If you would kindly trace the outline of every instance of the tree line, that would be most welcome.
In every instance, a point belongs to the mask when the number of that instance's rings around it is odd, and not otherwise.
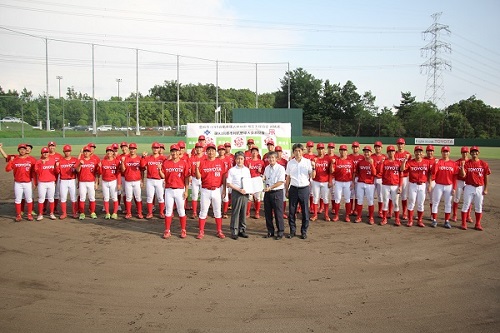
[[[280,89],[273,93],[258,94],[259,108],[288,108],[288,84],[290,80],[290,107],[304,109],[304,126],[319,127],[335,136],[384,136],[476,138],[486,139],[500,137],[500,109],[492,107],[473,96],[441,109],[429,101],[419,101],[409,92],[401,92],[401,99],[396,106],[379,108],[376,104],[376,97],[370,91],[360,92],[351,80],[343,84],[318,79],[302,68],[298,68],[285,74],[280,81]],[[141,126],[175,126],[177,122],[177,81],[164,81],[163,85],[156,85],[150,88],[147,95],[139,94],[139,113]],[[64,98],[50,98],[50,112],[51,126],[59,130],[64,126],[91,125],[93,117],[93,102],[91,96],[68,87]],[[180,99],[179,124],[185,124],[191,122],[213,122],[216,96],[216,87],[212,84],[181,84],[179,92]],[[32,92],[25,88],[20,92],[13,90],[4,91],[0,86],[0,120],[7,116],[22,118],[28,123],[35,126],[41,120],[45,125],[46,113],[46,99],[43,95],[34,96]],[[132,94],[124,98],[112,97],[108,100],[96,100],[96,116],[97,126],[106,124],[118,127],[135,126],[136,104],[136,95]],[[256,93],[248,89],[224,89],[218,88],[218,101],[222,109],[221,120],[230,122],[233,108],[255,108]]]

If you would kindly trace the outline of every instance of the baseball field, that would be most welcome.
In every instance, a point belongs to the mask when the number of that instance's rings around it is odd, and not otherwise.
[[[443,207],[439,207],[439,228],[427,228],[386,226],[337,222],[316,221],[311,223],[308,239],[263,239],[266,232],[264,218],[249,221],[249,239],[217,239],[213,219],[207,219],[206,238],[197,241],[197,221],[188,218],[188,237],[180,240],[178,219],[174,219],[172,239],[163,240],[163,220],[125,220],[122,215],[119,220],[89,219],[82,221],[72,219],[14,222],[13,188],[12,174],[0,171],[0,329],[4,332],[336,332],[500,332],[500,320],[500,165],[499,153],[489,157],[486,148],[481,156],[489,162],[492,170],[488,194],[484,201],[483,231],[460,230],[455,222],[451,231],[442,227]],[[229,220],[225,219],[223,230],[229,234]],[[98,212],[103,206],[98,195]]]

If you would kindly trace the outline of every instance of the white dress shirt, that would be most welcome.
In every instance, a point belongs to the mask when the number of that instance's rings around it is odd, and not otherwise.
[[[309,159],[302,157],[299,163],[296,159],[290,160],[287,165],[286,171],[286,175],[290,176],[290,186],[301,187],[309,186],[310,183],[309,178],[313,171],[311,162]]]
[[[242,188],[242,179],[245,178],[251,178],[250,174],[250,170],[246,166],[242,166],[240,167],[236,165],[229,169],[227,177],[226,183],[231,184],[240,188]]]
[[[265,168],[264,172],[265,180],[266,187],[270,187],[277,183],[278,182],[282,182],[284,183],[279,186],[272,188],[273,191],[276,190],[284,189],[285,175],[285,168],[281,165],[277,163],[273,166],[269,165]]]

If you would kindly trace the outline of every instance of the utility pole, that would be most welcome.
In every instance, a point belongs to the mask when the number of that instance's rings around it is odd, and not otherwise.
[[[122,81],[122,79],[121,78],[117,78],[115,79],[117,83],[117,95],[119,101],[120,99],[120,84]]]
[[[426,99],[432,101],[437,107],[437,103],[445,103],[445,92],[442,74],[442,70],[451,70],[451,64],[445,59],[440,56],[441,51],[451,53],[451,45],[439,39],[442,33],[451,34],[449,26],[438,23],[440,17],[442,12],[431,14],[431,16],[435,22],[428,28],[423,33],[424,40],[430,39],[429,43],[421,49],[422,56],[425,56],[429,59],[421,65],[421,72],[427,73],[427,80],[425,96]]]
[[[58,83],[59,93],[59,99],[61,99],[61,79],[63,79],[63,77],[61,76],[56,76],[56,79],[60,82]]]

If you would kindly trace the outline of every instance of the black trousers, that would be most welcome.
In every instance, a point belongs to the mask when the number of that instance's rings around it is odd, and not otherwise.
[[[283,236],[284,232],[283,207],[283,189],[279,190],[265,192],[264,199],[264,208],[266,223],[267,230],[268,234],[275,235],[275,229],[273,223],[273,212],[276,223],[277,233],[278,236]]]
[[[239,232],[244,232],[246,229],[246,209],[248,200],[248,196],[244,195],[237,191],[232,190],[232,195],[231,202],[232,210],[230,223],[230,227],[232,235],[238,235]]]
[[[290,231],[291,235],[296,233],[296,220],[295,215],[297,210],[297,206],[300,205],[302,212],[302,217],[301,234],[303,235],[307,234],[309,223],[309,186],[299,188],[294,186],[290,186],[289,193],[289,216],[288,218]]]

